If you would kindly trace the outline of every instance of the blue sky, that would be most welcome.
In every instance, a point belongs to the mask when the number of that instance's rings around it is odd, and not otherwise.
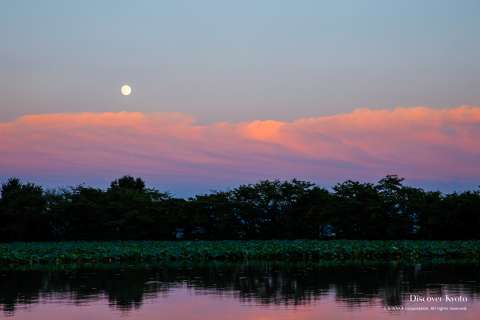
[[[59,112],[111,111],[178,112],[190,114],[204,122],[261,119],[289,120],[301,117],[341,113],[360,107],[377,108],[422,105],[437,107],[480,104],[480,40],[480,1],[169,1],[18,1],[3,2],[0,14],[0,104],[0,120],[10,120],[20,115]],[[126,100],[118,94],[121,83],[131,83],[135,93]]]
[[[480,89],[480,1],[409,0],[303,1],[260,0],[256,1],[109,1],[34,1],[2,1],[0,16],[0,182],[12,176],[52,186],[73,185],[80,183],[105,186],[111,180],[125,174],[142,176],[152,185],[183,195],[228,187],[261,179],[296,178],[311,180],[326,186],[349,178],[374,181],[394,172],[416,185],[449,191],[477,188],[480,177]],[[125,83],[132,85],[133,95],[126,97],[120,95],[120,86]]]

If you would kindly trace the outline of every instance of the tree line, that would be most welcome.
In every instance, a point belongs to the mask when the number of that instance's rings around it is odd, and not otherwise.
[[[446,194],[437,191],[430,191],[403,185],[403,179],[395,175],[389,175],[374,184],[349,180],[335,185],[330,191],[307,181],[293,180],[288,181],[270,180],[240,186],[231,190],[199,195],[186,199],[179,198],[146,186],[143,179],[125,176],[112,182],[107,190],[82,185],[68,189],[48,190],[32,183],[24,183],[14,177],[1,185],[0,212],[0,241],[120,240],[229,239],[460,239],[480,239],[480,190]]]

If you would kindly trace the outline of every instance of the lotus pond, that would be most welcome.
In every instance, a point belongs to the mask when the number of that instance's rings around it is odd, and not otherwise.
[[[103,263],[157,261],[209,261],[213,260],[232,261],[257,260],[280,260],[284,261],[295,260],[324,261],[363,260],[407,260],[430,259],[435,258],[480,260],[480,241],[381,241],[333,240],[329,241],[313,240],[271,240],[267,241],[125,241],[103,242],[53,242],[31,243],[8,243],[0,244],[0,264],[23,264],[52,263],[57,264],[77,262],[99,262]]]
[[[248,319],[300,319],[305,320],[328,319],[414,319],[418,320],[437,319],[477,319],[480,311],[480,287],[479,264],[459,261],[435,262],[311,261],[194,261],[183,260],[139,263],[114,262],[110,263],[10,265],[0,269],[0,318],[19,320],[86,319],[94,320],[121,319],[132,320],[165,319],[199,320]],[[456,301],[447,301],[445,297],[456,297]],[[419,301],[434,297],[435,301]]]

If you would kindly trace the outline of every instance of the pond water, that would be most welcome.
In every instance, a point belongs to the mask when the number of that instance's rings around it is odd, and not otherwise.
[[[480,278],[478,265],[461,263],[435,264],[428,263],[408,265],[394,264],[356,263],[328,264],[251,262],[242,264],[228,263],[140,265],[40,267],[33,270],[0,270],[0,318],[41,320],[70,319],[194,319],[360,319],[478,319],[480,312]]]

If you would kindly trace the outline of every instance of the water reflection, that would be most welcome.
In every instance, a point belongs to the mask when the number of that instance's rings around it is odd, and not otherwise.
[[[50,268],[46,267],[34,270],[0,270],[0,307],[6,316],[14,316],[17,308],[36,304],[42,301],[80,305],[88,305],[101,300],[106,300],[113,309],[125,311],[139,309],[147,301],[169,296],[179,288],[184,288],[195,294],[232,297],[241,303],[265,306],[301,306],[331,298],[338,305],[352,310],[373,305],[394,306],[407,304],[410,294],[427,295],[461,294],[468,297],[470,301],[479,300],[480,294],[480,278],[477,265],[459,263],[403,265],[397,264],[354,264],[328,265],[304,263],[289,264],[283,263],[257,263],[238,264],[224,263],[149,265],[75,266]]]

